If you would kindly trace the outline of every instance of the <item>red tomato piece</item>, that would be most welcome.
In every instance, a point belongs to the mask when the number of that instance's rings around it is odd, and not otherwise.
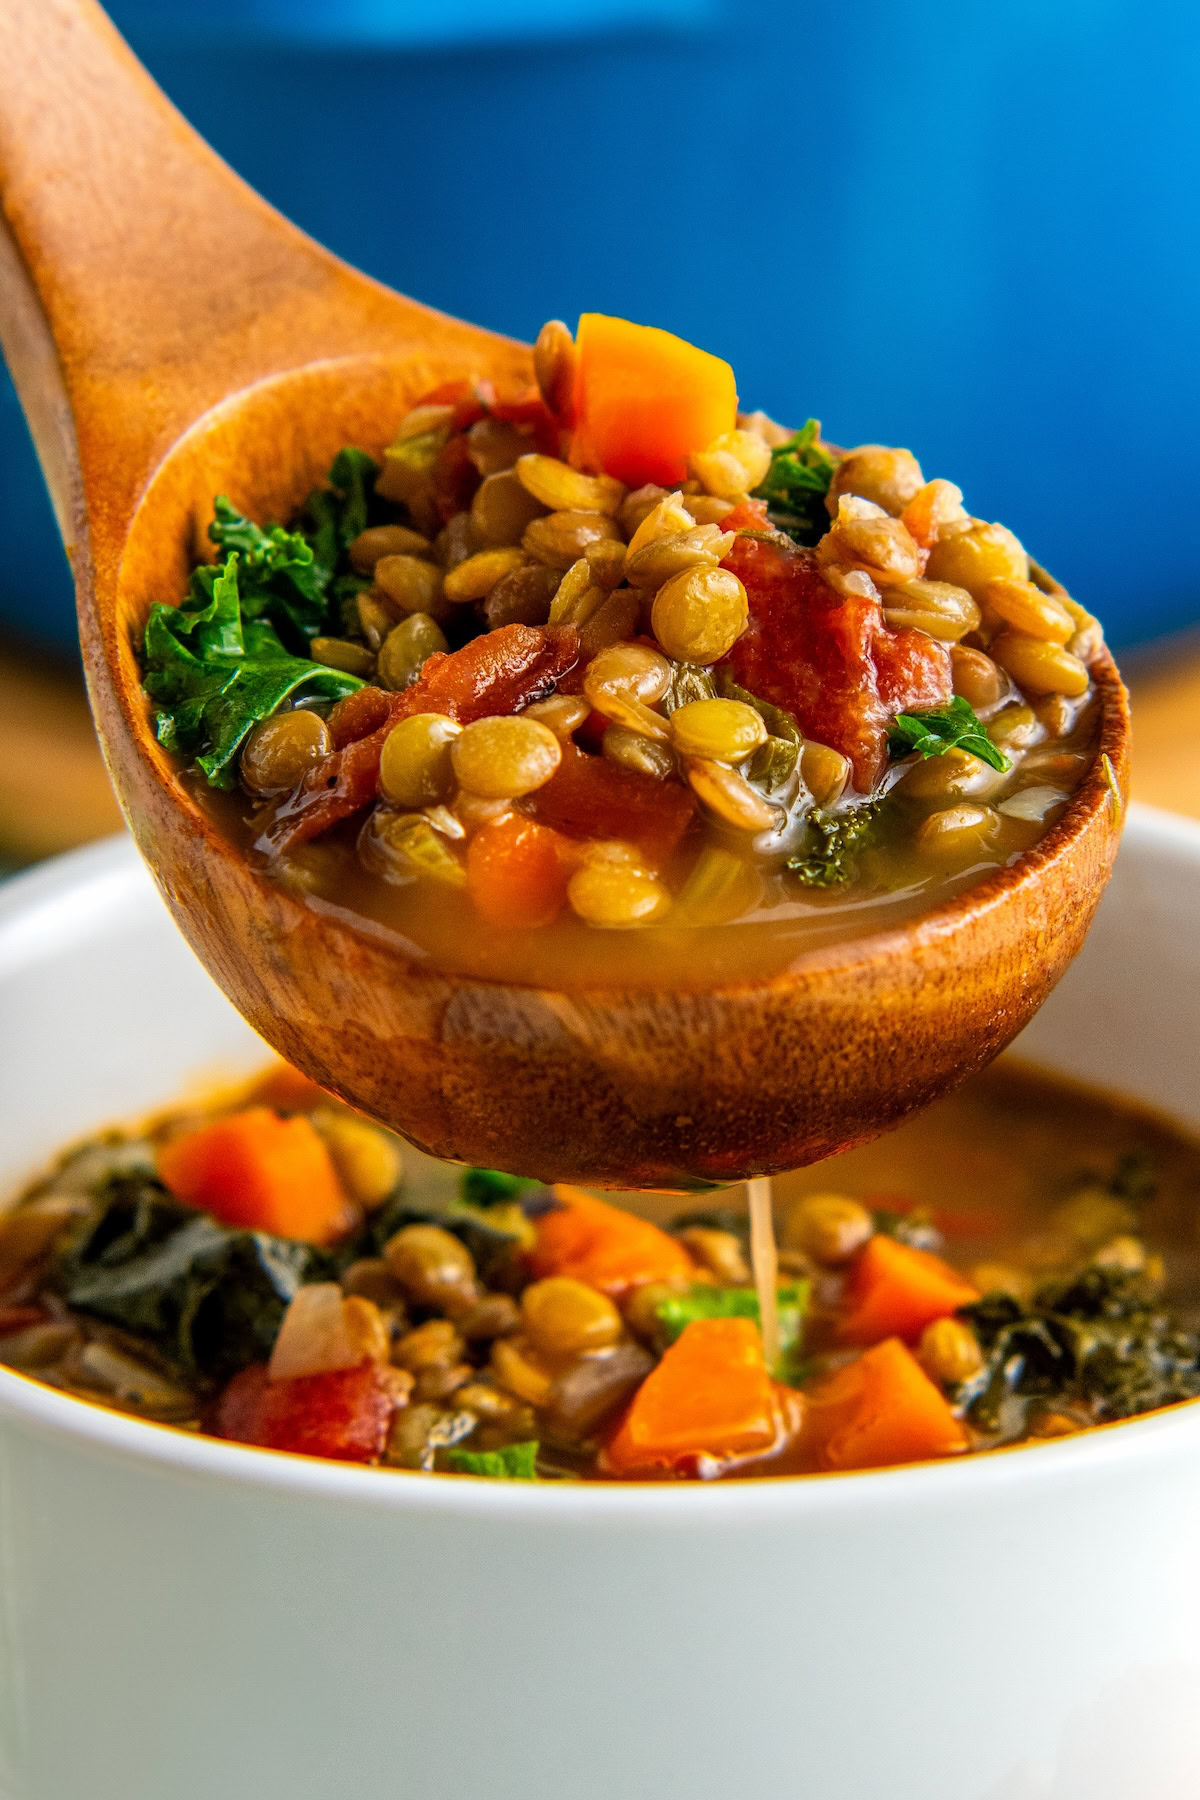
[[[242,1371],[228,1383],[217,1404],[215,1426],[217,1436],[268,1449],[365,1464],[377,1460],[385,1448],[394,1402],[375,1362],[365,1361],[354,1368],[275,1382],[269,1381],[265,1365],[254,1365]]]
[[[559,768],[548,783],[531,796],[529,804],[536,818],[573,838],[623,839],[634,844],[653,867],[661,867],[676,849],[696,811],[690,790],[675,782],[661,781],[615,764],[566,744]]]
[[[952,694],[949,656],[944,645],[914,631],[893,632],[886,626],[878,599],[855,596],[843,598],[824,579],[813,551],[739,534],[723,565],[739,576],[747,590],[750,612],[748,627],[726,658],[726,665],[741,686],[793,714],[803,733],[840,751],[852,762],[857,789],[869,794],[887,764],[887,726],[896,713],[912,706],[944,705]]]
[[[394,723],[417,712],[438,711],[467,724],[481,717],[510,713],[553,692],[560,678],[578,659],[579,633],[571,626],[537,628],[514,624],[481,635],[453,653],[430,656],[417,682],[395,695],[374,688],[359,690],[336,708],[333,728],[342,745],[313,768],[277,810],[262,842],[276,853],[308,841],[370,804],[377,797],[379,764],[384,742]],[[367,734],[348,741],[350,734],[361,727]]]

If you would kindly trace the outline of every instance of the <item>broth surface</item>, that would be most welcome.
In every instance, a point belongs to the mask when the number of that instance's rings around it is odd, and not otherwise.
[[[886,1138],[775,1182],[780,1354],[770,1370],[762,1358],[744,1190],[714,1194],[703,1204],[648,1194],[593,1196],[439,1163],[405,1147],[281,1067],[247,1089],[78,1146],[0,1222],[0,1361],[97,1403],[251,1443],[405,1470],[549,1479],[771,1478],[969,1454],[1066,1434],[1200,1394],[1200,1142],[1148,1111],[1004,1061]]]

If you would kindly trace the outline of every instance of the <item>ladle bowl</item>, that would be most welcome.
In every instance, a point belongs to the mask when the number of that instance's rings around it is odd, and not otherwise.
[[[0,337],[28,416],[75,572],[84,661],[101,744],[132,833],[184,935],[241,1012],[281,1054],[328,1087],[438,1155],[548,1178],[644,1188],[718,1185],[810,1162],[892,1126],[981,1067],[1022,1029],[1079,949],[1116,854],[1127,772],[1128,718],[1124,689],[1106,650],[1092,664],[1101,713],[1096,758],[1063,815],[1031,852],[901,928],[805,954],[774,980],[681,991],[609,986],[561,990],[448,975],[413,957],[392,937],[275,884],[218,831],[153,735],[135,650],[150,602],[181,597],[218,491],[259,519],[288,517],[347,442],[379,453],[410,401],[450,376],[529,377],[528,349],[394,295],[313,244],[236,178],[168,104],[92,0],[5,0],[0,38]]]

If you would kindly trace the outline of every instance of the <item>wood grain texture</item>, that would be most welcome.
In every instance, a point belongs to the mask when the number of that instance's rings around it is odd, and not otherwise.
[[[5,341],[73,543],[82,640],[97,722],[114,783],[136,838],[186,936],[240,1010],[290,1060],[437,1154],[539,1175],[638,1187],[724,1181],[798,1165],[884,1130],[982,1065],[1024,1025],[1077,950],[1110,869],[1123,809],[1099,765],[1090,772],[1061,820],[1029,857],[905,929],[803,957],[786,977],[754,985],[689,991],[581,990],[568,993],[448,977],[412,960],[382,933],[310,907],[252,870],[217,833],[150,734],[134,648],[151,600],[179,598],[218,490],[256,517],[286,517],[346,442],[378,452],[408,400],[451,374],[527,375],[529,351],[385,292],[305,239],[232,176],[166,104],[89,0],[7,0],[0,22],[0,197],[15,253],[1,272]],[[1102,748],[1124,787],[1128,722],[1123,688],[1105,654],[1094,667],[1103,705]]]

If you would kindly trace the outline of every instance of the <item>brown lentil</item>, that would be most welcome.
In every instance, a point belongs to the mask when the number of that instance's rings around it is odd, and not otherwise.
[[[832,1193],[819,1193],[804,1196],[793,1205],[787,1216],[783,1240],[786,1247],[801,1252],[820,1264],[838,1266],[850,1260],[875,1232],[872,1214],[859,1202],[848,1196]]]
[[[593,511],[560,511],[534,520],[526,527],[521,540],[522,546],[531,557],[552,567],[566,570],[583,555],[589,544],[602,540],[618,540],[618,528],[609,516]]]
[[[382,686],[393,691],[401,691],[415,681],[428,658],[435,653],[446,653],[449,644],[436,620],[428,613],[415,611],[399,622],[387,636],[379,652],[377,674]]]
[[[552,731],[538,721],[519,716],[486,717],[466,726],[451,747],[453,770],[461,786],[487,799],[509,799],[523,796],[544,785],[554,773],[563,757],[560,741]]]
[[[385,739],[380,759],[379,784],[381,795],[393,805],[414,810],[443,802],[454,789],[455,771],[452,761],[452,748],[464,728],[444,714],[419,712],[399,721]]]
[[[656,594],[651,611],[652,632],[668,657],[706,667],[720,660],[732,647],[746,627],[749,611],[746,590],[735,574],[722,568],[683,571],[665,583]]]
[[[318,714],[308,709],[301,708],[273,715],[256,726],[248,736],[241,752],[240,771],[245,784],[256,794],[267,796],[288,791],[295,787],[308,771],[332,751],[333,743],[328,726]]]

